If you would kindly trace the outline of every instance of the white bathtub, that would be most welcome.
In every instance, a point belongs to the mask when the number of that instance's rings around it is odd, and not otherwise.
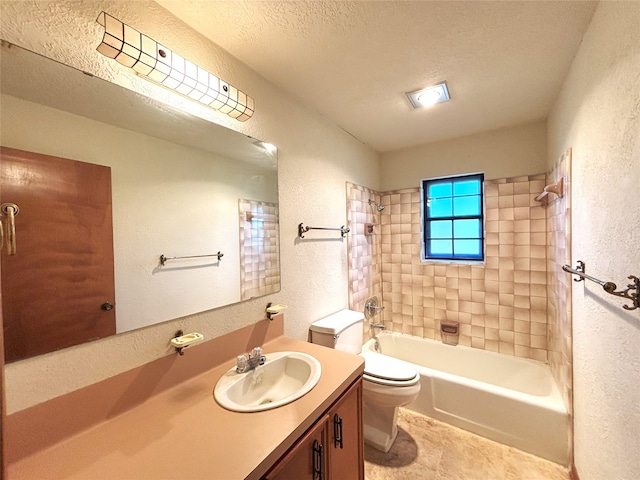
[[[391,332],[382,332],[377,336],[381,353],[411,363],[421,375],[421,392],[416,401],[406,407],[410,409],[491,439],[563,465],[568,464],[568,414],[547,364],[540,362],[462,346],[451,346],[427,339]],[[375,340],[370,340],[363,346],[363,354],[375,350]]]

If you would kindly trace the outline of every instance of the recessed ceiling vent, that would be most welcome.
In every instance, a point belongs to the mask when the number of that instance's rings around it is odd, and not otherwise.
[[[442,82],[442,83],[424,88],[413,92],[406,93],[407,96],[414,108],[421,108],[448,101],[450,97],[446,82]]]

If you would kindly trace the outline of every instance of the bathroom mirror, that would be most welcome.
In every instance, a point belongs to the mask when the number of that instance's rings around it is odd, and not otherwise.
[[[12,149],[104,166],[110,169],[115,298],[103,300],[114,305],[116,334],[280,291],[277,154],[263,142],[175,109],[152,99],[3,41],[1,61],[1,145]],[[23,209],[15,218],[17,247],[16,257],[31,253],[20,249],[21,217],[25,222],[30,212]],[[4,287],[13,281],[5,276],[5,263],[11,260],[4,248],[2,252],[3,305],[5,301]],[[63,341],[56,345],[40,347],[35,354],[71,346]],[[39,271],[37,275],[54,285],[57,279]],[[66,320],[80,326],[85,319],[72,317],[70,312]],[[4,310],[5,331],[14,323]],[[67,298],[67,307],[73,312],[73,303]],[[47,316],[40,315],[40,321],[46,323]],[[3,196],[2,202],[12,201]],[[38,336],[37,329],[30,336]]]

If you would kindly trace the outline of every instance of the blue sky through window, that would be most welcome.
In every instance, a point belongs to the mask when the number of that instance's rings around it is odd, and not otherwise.
[[[483,217],[482,212],[483,174],[429,180],[423,180],[422,184],[425,205],[424,212],[424,247],[425,259],[474,260],[483,260],[484,255],[483,246]]]

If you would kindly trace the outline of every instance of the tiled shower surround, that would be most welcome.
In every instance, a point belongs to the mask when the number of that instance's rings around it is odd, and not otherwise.
[[[380,195],[370,189],[347,182],[348,222],[351,231],[348,236],[349,292],[349,304],[351,309],[363,312],[366,300],[370,297],[377,296],[380,300],[382,294],[381,255],[380,239],[381,229],[381,214],[374,205],[369,205],[369,199],[380,204]],[[372,235],[365,235],[365,224],[372,225]]]
[[[348,220],[353,233],[349,236],[350,308],[361,311],[368,296],[379,295],[385,308],[380,317],[387,329],[426,338],[440,340],[440,322],[444,320],[458,321],[460,325],[459,344],[506,354],[548,361],[547,302],[547,242],[546,207],[533,200],[545,187],[545,174],[485,181],[485,222],[486,252],[484,264],[422,262],[420,258],[420,196],[419,187],[380,193],[347,182]],[[375,224],[373,235],[365,237],[363,221]],[[381,213],[367,203],[369,198],[386,206]]]
[[[278,291],[280,286],[279,251],[278,204],[253,200],[239,199],[240,247],[240,274],[241,300],[249,299],[257,296],[261,296]]]
[[[573,361],[572,354],[572,319],[571,288],[572,276],[562,270],[562,265],[567,264],[572,265],[570,242],[571,224],[571,150],[569,149],[556,163],[547,177],[547,184],[554,184],[561,178],[565,178],[564,194],[562,198],[552,195],[547,207],[547,282],[548,301],[547,305],[548,331],[548,359],[552,373],[561,393],[568,412],[572,414],[573,387],[572,372]]]

